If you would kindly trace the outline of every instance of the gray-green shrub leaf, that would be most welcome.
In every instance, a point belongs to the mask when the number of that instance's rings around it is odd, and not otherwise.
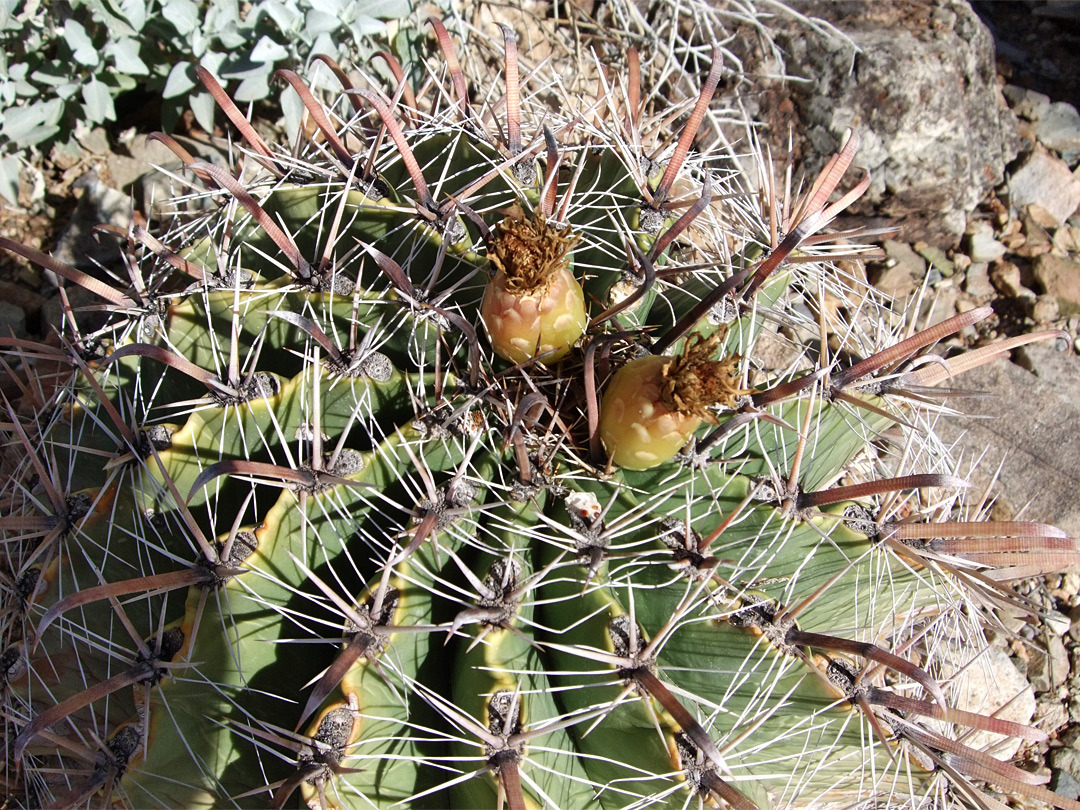
[[[123,38],[107,45],[105,49],[106,55],[112,57],[117,69],[121,74],[136,75],[148,75],[150,71],[139,55],[140,47],[136,40],[128,38]]]
[[[174,26],[180,35],[187,36],[198,27],[200,19],[198,6],[190,0],[165,0],[162,9],[163,16]]]
[[[174,98],[188,92],[196,86],[196,82],[192,65],[188,63],[177,63],[171,70],[161,96],[166,99]]]
[[[5,111],[4,121],[0,134],[18,147],[23,148],[37,144],[48,138],[58,130],[57,124],[63,112],[63,102],[59,99],[51,99],[47,101],[39,101],[25,107],[11,108]]]
[[[260,100],[267,97],[269,94],[268,74],[261,74],[247,77],[243,79],[233,94],[234,100],[238,103]]]
[[[112,96],[107,86],[96,79],[92,80],[83,86],[82,93],[85,108],[88,120],[93,123],[100,123],[106,120],[115,120],[115,110]]]
[[[208,91],[203,91],[191,94],[188,99],[189,105],[199,126],[208,132],[212,132],[214,128],[215,113],[217,108],[212,96]]]
[[[64,39],[71,50],[75,61],[83,65],[92,66],[97,64],[99,60],[99,54],[86,30],[82,24],[73,19],[67,19],[64,24]]]
[[[400,18],[409,14],[411,10],[408,0],[370,0],[361,5],[362,13],[367,16],[388,20]]]
[[[17,204],[20,162],[16,155],[7,155],[0,159],[0,195],[13,204]]]
[[[271,63],[288,59],[290,55],[287,49],[267,36],[263,36],[252,50],[250,54],[251,61],[262,63]]]
[[[347,26],[356,44],[361,44],[366,37],[383,33],[386,29],[385,23],[372,17],[361,15]]]
[[[146,0],[121,0],[120,7],[122,13],[131,25],[135,32],[141,32],[147,20],[147,7]]]
[[[294,3],[287,6],[279,2],[266,2],[258,5],[258,10],[270,17],[282,32],[287,34],[301,30],[305,15],[295,8]],[[253,13],[248,18],[248,23],[254,25],[253,18],[257,16]]]
[[[335,31],[340,25],[339,19],[334,15],[320,10],[312,9],[307,12],[305,22],[306,22],[305,29],[310,35],[317,36]]]

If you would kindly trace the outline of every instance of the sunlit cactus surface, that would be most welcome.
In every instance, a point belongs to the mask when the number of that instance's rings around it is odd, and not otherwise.
[[[297,148],[265,144],[209,72],[200,73],[238,135],[227,166],[194,160],[170,136],[156,135],[182,160],[167,228],[116,233],[126,274],[92,276],[11,241],[3,245],[97,296],[99,306],[69,309],[58,341],[2,340],[15,393],[7,401],[3,517],[5,775],[8,807],[602,808],[1000,806],[1005,792],[1064,808],[1080,808],[1010,762],[1019,742],[1046,739],[1040,730],[957,704],[957,680],[987,646],[984,628],[1009,597],[1008,582],[1080,561],[1076,542],[1044,524],[983,522],[985,510],[933,432],[954,374],[1005,353],[1023,337],[944,361],[923,358],[940,341],[982,322],[991,312],[978,308],[923,330],[894,322],[858,274],[859,234],[831,234],[830,223],[870,182],[849,168],[859,144],[852,133],[820,175],[797,187],[755,142],[697,153],[716,138],[706,114],[723,71],[716,57],[699,96],[666,108],[641,84],[636,51],[587,98],[560,96],[558,78],[520,66],[513,34],[505,31],[503,75],[489,88],[468,87],[450,35],[433,20],[441,67],[422,88],[364,89],[333,65],[319,67],[340,92],[312,93],[296,74],[282,72],[282,91],[304,101],[308,134]]]

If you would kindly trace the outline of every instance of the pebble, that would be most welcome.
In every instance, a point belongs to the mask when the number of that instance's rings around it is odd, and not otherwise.
[[[1050,784],[1050,788],[1064,798],[1075,799],[1080,798],[1080,781],[1071,773],[1065,770],[1054,770]]]
[[[1051,103],[1049,96],[1029,89],[1012,85],[1006,85],[1003,89],[1003,93],[1015,114],[1030,121],[1037,121],[1050,109]]]
[[[1044,294],[1037,297],[1034,301],[1031,311],[1031,316],[1034,321],[1039,324],[1049,324],[1058,320],[1060,316],[1060,311],[1057,300],[1054,296]]]
[[[1050,105],[1048,110],[1041,115],[1035,127],[1035,133],[1039,141],[1048,148],[1061,153],[1064,159],[1069,163],[1069,156],[1080,153],[1080,115],[1074,106],[1065,102],[1057,102]]]
[[[1038,693],[1047,692],[1064,684],[1069,677],[1069,657],[1061,637],[1056,635],[1049,635],[1046,641],[1046,651],[1036,649],[1032,651],[1027,673],[1033,689]]]
[[[1033,205],[1026,208],[1021,217],[1022,232],[1025,238],[1024,244],[1016,250],[1019,255],[1030,258],[1049,252],[1052,246],[1049,234],[1047,232],[1047,227],[1054,227],[1053,222],[1046,226],[1040,219],[1040,214],[1046,211],[1039,206]]]
[[[964,285],[964,290],[970,295],[977,298],[993,297],[995,291],[989,279],[987,262],[975,262],[967,269]]]
[[[945,251],[938,247],[919,242],[914,245],[915,250],[931,267],[939,272],[942,277],[951,277],[955,271],[955,264],[947,258]]]
[[[27,337],[26,322],[26,314],[23,308],[8,301],[0,300],[0,337]]]
[[[1036,710],[1034,717],[1034,724],[1039,728],[1049,734],[1069,723],[1069,714],[1065,705],[1053,695],[1043,695],[1038,698]]]
[[[887,258],[875,266],[869,275],[871,282],[879,289],[891,296],[901,298],[911,293],[918,282],[926,276],[927,268],[925,260],[906,243],[894,240],[886,240],[883,245]]]
[[[1074,777],[1080,777],[1080,751],[1070,747],[1071,748],[1061,748],[1051,752],[1050,757],[1051,768],[1066,772]]]
[[[1044,618],[1044,622],[1049,631],[1057,636],[1064,636],[1070,629],[1071,622],[1069,617],[1056,610],[1046,611]]]
[[[1044,254],[1035,259],[1032,270],[1035,281],[1041,288],[1042,292],[1055,297],[1059,305],[1060,316],[1069,317],[1080,315],[1080,263],[1051,254]]]
[[[1006,251],[1006,247],[994,238],[993,227],[987,222],[977,221],[970,224],[967,229],[968,245],[967,254],[974,263],[987,263],[995,261],[1003,256]]]
[[[1013,298],[1036,298],[1035,293],[1024,287],[1021,281],[1021,272],[1019,267],[1013,262],[1002,260],[995,263],[993,269],[990,274],[990,278],[994,286],[1001,294]]]
[[[1026,205],[1037,204],[1043,207],[1059,226],[1080,207],[1080,178],[1074,176],[1065,162],[1039,146],[1028,158],[1021,167],[1014,172],[1008,181],[1010,200],[1013,206],[1018,208]]]
[[[1062,581],[1060,587],[1062,591],[1071,596],[1080,595],[1080,572],[1073,569],[1067,569],[1062,576]]]

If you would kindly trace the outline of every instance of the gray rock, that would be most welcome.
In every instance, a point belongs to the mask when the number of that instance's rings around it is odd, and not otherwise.
[[[131,222],[133,204],[130,197],[109,187],[93,172],[88,172],[75,184],[81,188],[82,194],[71,218],[59,237],[53,253],[54,257],[90,274],[97,274],[99,266],[120,268],[120,254],[115,240],[109,237],[101,238],[93,231],[97,225],[106,224],[127,228]],[[51,273],[46,270],[45,277],[52,277]]]
[[[968,665],[946,659],[940,661],[942,678],[952,678],[951,696],[955,707],[1024,724],[1030,723],[1036,711],[1036,699],[1027,680],[1015,667],[1004,650],[991,646],[983,651],[976,660]],[[975,731],[965,740],[966,744],[1000,758],[1009,760],[1021,745],[1019,739],[1008,739],[988,731]],[[949,724],[928,720],[927,725],[945,731]]]
[[[1033,90],[1012,85],[1006,85],[1003,89],[1003,93],[1015,114],[1030,121],[1037,121],[1050,109],[1051,103],[1049,96]]]
[[[987,263],[995,261],[1003,256],[1007,250],[1005,246],[994,238],[993,227],[986,221],[975,221],[968,226],[967,233],[967,253],[974,263]]]
[[[27,336],[26,323],[26,314],[22,307],[4,300],[0,300],[0,337],[23,337]]]
[[[1034,725],[1049,734],[1067,725],[1069,721],[1069,713],[1067,708],[1056,695],[1044,694],[1037,697],[1037,706],[1034,718]]]
[[[873,173],[871,189],[852,213],[868,215],[873,209],[896,219],[901,229],[897,239],[910,242],[920,239],[939,246],[954,247],[961,238],[963,213],[972,211],[990,188],[1002,182],[1005,165],[1015,157],[1018,144],[1014,118],[996,86],[994,44],[990,34],[966,2],[955,0],[916,0],[910,3],[810,2],[800,4],[800,10],[827,19],[845,33],[860,51],[815,47],[815,42],[801,35],[784,44],[792,54],[788,68],[808,79],[791,90],[808,140],[825,156],[838,146],[846,128],[855,127],[864,143],[856,162]]]
[[[1032,306],[1031,313],[1031,317],[1036,323],[1042,325],[1052,323],[1060,318],[1060,309],[1056,297],[1049,295],[1040,295],[1035,300]]]
[[[1050,105],[1048,111],[1039,118],[1035,127],[1035,135],[1041,143],[1048,148],[1063,154],[1080,149],[1080,114],[1073,105],[1063,102],[1057,102]]]
[[[1048,253],[1038,256],[1033,263],[1033,275],[1042,292],[1055,298],[1058,304],[1060,317],[1069,317],[1080,314],[1080,263]]]
[[[1046,692],[1065,683],[1069,674],[1069,659],[1062,638],[1055,635],[1049,635],[1046,641],[1046,650],[1033,650],[1027,674],[1036,693]]]
[[[1075,778],[1080,778],[1080,752],[1072,748],[1062,748],[1051,752],[1050,759],[1051,767],[1057,770],[1063,771],[1069,774]]]
[[[921,256],[935,269],[940,273],[942,277],[951,277],[955,271],[955,266],[954,262],[948,259],[945,252],[940,247],[929,245],[922,243],[918,243],[914,246],[917,253]]]
[[[1075,177],[1064,161],[1049,154],[1045,149],[1036,148],[1019,169],[1014,172],[1008,181],[1010,201],[1016,209],[1031,204],[1039,204],[1061,225],[1080,207],[1080,178]]]
[[[1027,349],[1035,374],[1001,358],[957,377],[953,384],[958,389],[985,393],[978,399],[950,400],[949,404],[977,418],[960,416],[937,421],[938,431],[946,442],[959,441],[956,450],[969,460],[981,458],[980,466],[967,478],[977,492],[989,484],[999,464],[1004,463],[1002,475],[992,491],[998,498],[999,511],[1015,517],[1023,507],[1025,519],[1050,523],[1075,536],[1080,530],[1080,502],[1075,496],[1080,487],[1080,473],[1073,460],[1080,457],[1080,433],[1075,426],[1080,423],[1080,357],[1066,352],[1056,352],[1040,344]],[[1010,482],[1004,490],[999,481]]]
[[[886,240],[883,246],[886,254],[886,259],[869,269],[869,280],[879,289],[896,298],[901,298],[913,292],[917,283],[926,276],[927,268],[926,261],[921,257],[906,243],[893,240]]]
[[[989,279],[988,266],[985,262],[978,262],[970,266],[967,270],[964,285],[965,292],[976,298],[987,298],[993,296],[995,292],[994,288]]]
[[[1035,294],[1022,285],[1020,267],[1012,262],[1003,260],[995,263],[990,275],[991,281],[996,289],[1004,296],[1015,298],[1036,298]]]
[[[1062,770],[1058,769],[1053,772],[1050,784],[1050,788],[1059,795],[1068,799],[1075,799],[1080,798],[1080,780],[1067,770]]]

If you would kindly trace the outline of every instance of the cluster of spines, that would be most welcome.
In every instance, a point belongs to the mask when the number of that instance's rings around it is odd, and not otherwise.
[[[599,408],[605,380],[638,351],[658,356],[708,339],[744,357],[794,274],[784,264],[867,184],[828,202],[858,144],[854,137],[808,192],[762,260],[727,269],[664,266],[668,249],[711,203],[713,180],[707,176],[697,197],[673,201],[671,192],[720,71],[716,65],[672,156],[654,174],[634,155],[592,143],[574,155],[562,144],[574,122],[524,145],[512,37],[507,36],[506,142],[481,136],[444,30],[437,24],[462,122],[442,134],[409,111],[401,128],[387,99],[366,90],[348,96],[372,104],[395,146],[358,161],[295,75],[283,76],[302,96],[332,157],[295,187],[296,170],[260,140],[209,75],[203,77],[273,181],[248,188],[222,169],[181,156],[198,179],[223,200],[210,235],[170,248],[139,229],[127,235],[132,284],[109,286],[24,247],[5,245],[101,295],[115,313],[97,336],[73,330],[65,351],[5,342],[28,367],[67,366],[72,378],[52,391],[43,375],[24,382],[23,398],[41,409],[25,418],[9,407],[11,442],[25,458],[7,491],[11,604],[6,636],[9,775],[29,804],[80,805],[103,790],[123,803],[192,806],[265,799],[282,807],[298,788],[313,807],[367,802],[475,806],[683,806],[691,797],[745,809],[850,794],[891,797],[932,780],[921,768],[942,769],[965,791],[969,780],[995,782],[1071,809],[1021,771],[918,724],[919,716],[1036,740],[1040,731],[955,709],[935,677],[928,634],[962,603],[942,598],[942,580],[976,578],[966,567],[1008,566],[1028,574],[1076,558],[1076,542],[1045,526],[892,520],[879,499],[960,485],[939,472],[837,484],[885,426],[906,423],[902,396],[923,396],[963,366],[901,365],[940,339],[987,316],[981,309],[952,319],[837,371],[824,356],[816,373],[742,387],[677,461],[636,470],[609,466]],[[581,345],[561,364],[551,351],[501,363],[485,349],[478,315],[496,213],[516,204],[557,220],[584,238],[572,255],[593,312]],[[632,73],[626,122],[638,122]],[[523,170],[539,152],[547,158],[536,177]],[[455,662],[438,652],[452,640]]]

